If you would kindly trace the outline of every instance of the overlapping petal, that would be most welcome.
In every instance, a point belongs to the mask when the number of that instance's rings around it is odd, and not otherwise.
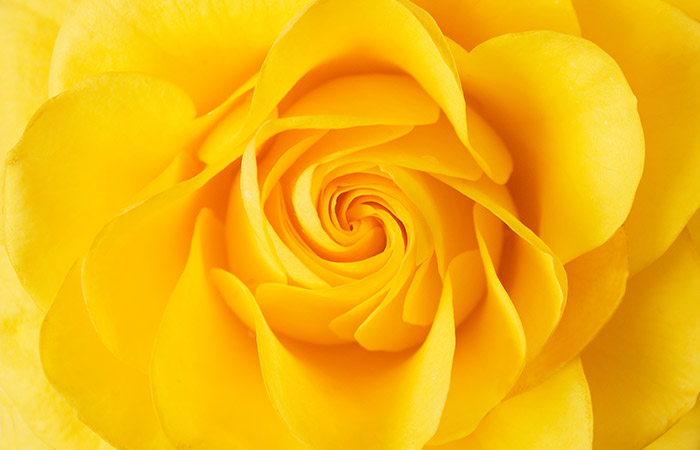
[[[700,204],[700,129],[697,125],[700,117],[700,23],[661,0],[616,0],[612,1],[573,0],[584,36],[597,44],[617,61],[636,95],[646,143],[646,157],[643,176],[626,227],[630,248],[630,271],[634,274],[657,259],[674,241]]]
[[[630,279],[625,298],[611,320],[583,352],[582,359],[591,390],[595,420],[595,438],[597,449],[635,449],[647,444],[661,434],[694,405],[700,388],[700,362],[697,356],[700,352],[700,258],[687,233],[683,232],[666,254],[646,269]]]
[[[291,433],[268,399],[261,372],[254,337],[250,331],[229,309],[211,281],[209,270],[223,264],[225,259],[220,243],[223,233],[223,226],[210,210],[203,210],[199,216],[187,265],[169,301],[158,333],[151,366],[151,382],[156,410],[166,433],[176,448],[255,448],[259,449],[282,448],[286,449],[305,448]]]
[[[513,175],[508,183],[524,222],[550,246],[564,263],[600,245],[609,238],[627,217],[641,173],[644,157],[644,142],[634,96],[615,61],[590,42],[576,37],[548,32],[530,32],[500,36],[483,43],[458,60],[467,101],[480,111],[504,139],[514,159]]]
[[[22,284],[42,308],[47,307],[75,260],[85,253],[93,237],[109,219],[131,203],[139,192],[167,167],[178,153],[185,151],[195,135],[193,120],[195,112],[190,99],[178,88],[159,79],[137,74],[106,74],[88,80],[72,90],[45,103],[32,119],[20,142],[9,155],[5,183],[5,219],[8,253]],[[89,128],[84,125],[86,118],[91,122]]]
[[[152,406],[148,377],[118,360],[101,342],[90,320],[83,297],[80,280],[80,267],[77,263],[71,270],[45,317],[41,329],[39,345],[43,370],[50,382],[75,410],[81,421],[96,431],[106,440],[119,447],[131,448],[172,449],[159,424]]]

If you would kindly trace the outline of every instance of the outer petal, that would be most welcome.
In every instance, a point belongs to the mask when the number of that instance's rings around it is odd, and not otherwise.
[[[0,60],[5,61],[6,65],[0,73],[0,157],[0,190],[2,187],[5,174],[5,154],[17,141],[34,111],[48,97],[48,77],[51,55],[60,24],[67,11],[79,0],[54,1],[36,0],[11,0],[0,2]],[[4,221],[0,225],[0,234],[4,234]],[[0,197],[0,207],[3,201]]]
[[[85,253],[93,237],[108,219],[124,208],[135,195],[165,169],[176,154],[186,149],[193,132],[192,120],[195,113],[189,98],[175,86],[158,79],[136,74],[110,74],[91,79],[72,90],[47,102],[34,116],[20,142],[9,155],[5,184],[5,218],[8,253],[22,283],[35,300],[44,307],[52,300],[66,274],[77,258]]]
[[[580,34],[575,12],[569,0],[531,0],[527,1],[515,0],[416,0],[415,3],[425,9],[433,16],[444,33],[464,48],[470,50],[478,44],[499,35],[517,32],[540,30],[547,30],[576,35]]]
[[[224,260],[219,243],[223,233],[223,227],[209,210],[204,210],[199,216],[187,266],[168,304],[158,335],[151,367],[151,381],[155,404],[166,433],[177,448],[193,448],[300,449],[305,448],[296,439],[274,409],[268,398],[263,381],[254,336],[233,314],[210,281],[207,266],[220,264]]]
[[[44,319],[41,329],[39,345],[43,370],[52,384],[74,408],[81,420],[95,430],[108,441],[122,447],[141,449],[170,449],[169,445],[157,421],[146,376],[126,366],[115,358],[101,343],[90,321],[82,296],[79,268],[77,264],[71,271]]]
[[[546,32],[529,32],[498,37],[481,44],[461,60],[460,69],[466,96],[502,136],[513,156],[514,170],[509,184],[524,222],[541,236],[564,263],[602,244],[617,230],[627,216],[641,175],[644,153],[644,143],[635,99],[615,61],[590,42],[576,37]]]
[[[12,269],[3,247],[0,247],[0,350],[0,387],[11,400],[26,426],[42,440],[56,448],[75,448],[94,449],[98,447],[100,439],[76,418],[74,412],[61,396],[50,386],[43,373],[40,365],[38,349],[38,330],[41,324],[42,314],[19,284],[16,275]],[[15,449],[24,447],[10,447]]]
[[[425,448],[439,450],[510,450],[517,449],[540,450],[583,450],[591,448],[593,421],[588,386],[579,359],[566,365],[545,382],[535,388],[501,403],[483,420],[475,431],[465,438],[445,445]]]
[[[66,22],[59,33],[52,62],[49,87],[52,95],[70,88],[89,76],[109,71],[139,71],[162,77],[182,87],[193,99],[200,113],[211,110],[258,70],[267,51],[285,24],[309,0],[240,1],[208,0],[160,0],[145,2],[137,0],[86,0]]]
[[[591,389],[595,421],[595,439],[597,448],[621,450],[638,448],[648,443],[662,433],[693,405],[700,390],[700,276],[700,258],[688,235],[684,232],[664,256],[629,281],[628,290],[624,300],[613,318],[585,350],[582,358]]]
[[[639,101],[639,113],[643,124],[646,143],[646,159],[643,176],[626,226],[630,247],[630,271],[634,274],[660,256],[673,242],[700,204],[700,106],[700,24],[679,10],[659,0],[574,0],[584,36],[599,45],[618,62]]]
[[[691,449],[700,448],[700,403],[697,401],[695,407],[687,413],[675,424],[671,428],[655,441],[645,448],[645,450],[668,450]]]

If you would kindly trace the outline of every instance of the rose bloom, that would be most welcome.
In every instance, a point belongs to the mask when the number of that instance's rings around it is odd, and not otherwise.
[[[0,48],[5,65],[0,76],[0,144],[5,152],[0,295],[0,448],[7,449],[508,449],[700,449],[700,410],[694,406],[700,387],[700,56],[700,5],[690,0],[315,0],[8,0],[0,3]]]

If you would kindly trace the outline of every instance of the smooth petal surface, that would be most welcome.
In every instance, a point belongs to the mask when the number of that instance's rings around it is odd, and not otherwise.
[[[509,185],[524,223],[540,235],[564,263],[602,244],[612,235],[627,217],[641,173],[644,155],[644,142],[634,96],[615,61],[590,42],[576,37],[548,32],[530,32],[501,36],[481,44],[461,60],[460,71],[467,99],[499,133],[510,150],[514,160],[514,170]]]
[[[651,444],[647,446],[644,450],[666,450],[689,449],[700,448],[700,403],[696,402],[695,407],[685,414],[682,418],[660,437]]]
[[[273,403],[297,436],[312,448],[323,449],[420,449],[437,428],[448,387],[454,341],[451,282],[447,281],[432,328],[422,346],[411,353],[382,353],[368,352],[355,345],[326,349],[289,342],[281,343],[269,328],[256,305],[249,303],[255,322],[259,350],[264,380]]]
[[[626,227],[630,249],[630,272],[634,274],[657,259],[671,245],[700,204],[700,107],[700,24],[679,10],[660,0],[574,0],[584,36],[597,44],[614,58],[622,69],[639,102],[638,106],[646,142],[646,158],[643,176]]]
[[[627,244],[624,232],[620,229],[611,239],[601,246],[575,259],[565,266],[569,288],[564,312],[554,332],[536,357],[528,363],[520,377],[515,391],[519,392],[534,385],[579,354],[614,313],[624,295],[627,279]]]
[[[501,403],[481,422],[476,430],[466,438],[442,446],[426,447],[431,450],[511,450],[516,449],[539,450],[582,450],[591,449],[593,419],[589,389],[580,361],[576,359],[558,371],[545,382],[535,388]]]
[[[88,77],[104,72],[120,72],[137,71],[157,76],[177,84],[191,96],[200,114],[210,111],[258,70],[267,51],[287,21],[291,19],[308,0],[240,1],[208,0],[159,0],[147,2],[136,0],[85,0],[64,24],[57,39],[51,67],[49,88],[52,95],[65,91]]]
[[[21,287],[7,257],[4,247],[0,247],[0,318],[0,367],[0,387],[21,416],[21,420],[39,438],[57,448],[83,448],[90,450],[98,448],[100,438],[76,418],[73,410],[48,382],[41,368],[38,349],[39,329],[43,315],[26,292]],[[14,446],[13,450],[22,447]]]
[[[204,210],[199,216],[187,265],[170,299],[159,330],[151,366],[151,381],[155,404],[161,421],[170,439],[177,448],[226,448],[285,449],[304,448],[294,437],[272,406],[265,391],[254,336],[239,319],[234,316],[210,280],[208,267],[221,265],[224,259],[219,242],[224,228],[210,210]]]
[[[162,80],[138,74],[112,74],[99,76],[83,83],[72,90],[45,103],[33,118],[19,143],[9,155],[5,184],[5,218],[8,252],[23,285],[41,307],[46,309],[75,260],[86,252],[92,239],[107,220],[123,209],[134,196],[164,170],[176,155],[187,147],[193,129],[192,122],[195,112],[191,102],[184,92]]]
[[[529,1],[511,0],[415,0],[416,4],[423,8],[434,17],[443,32],[449,37],[467,50],[471,50],[474,46],[491,38],[504,34],[528,31],[547,30],[574,35],[580,34],[575,12],[569,0],[533,0]]]
[[[684,231],[665,255],[646,269],[630,279],[624,300],[613,317],[582,354],[582,359],[591,390],[595,423],[595,436],[596,448],[621,450],[638,448],[655,439],[692,407],[700,390],[700,265],[700,258],[688,235]]]
[[[141,449],[165,450],[171,448],[157,420],[151,397],[147,376],[121,363],[102,344],[90,321],[83,298],[80,280],[79,264],[72,268],[61,289],[46,315],[41,328],[39,345],[43,370],[50,382],[74,409],[81,421],[101,435],[104,439],[118,447]]]

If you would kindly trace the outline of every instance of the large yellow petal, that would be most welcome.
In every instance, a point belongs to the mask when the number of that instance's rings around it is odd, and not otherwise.
[[[158,334],[151,367],[151,383],[156,407],[161,421],[168,436],[177,448],[226,448],[285,449],[304,448],[294,437],[272,406],[265,391],[254,336],[239,319],[235,317],[209,279],[208,267],[221,265],[224,259],[220,242],[223,232],[223,226],[208,209],[199,214],[187,266],[169,301]]]
[[[591,449],[593,422],[589,389],[580,361],[576,359],[558,371],[549,379],[535,388],[501,403],[481,422],[476,430],[465,438],[445,445],[425,448],[427,450],[514,450],[518,449],[537,450],[582,450]]]
[[[527,364],[514,391],[519,392],[537,383],[580,353],[613,314],[624,294],[627,280],[627,244],[624,232],[620,230],[608,241],[600,247],[577,258],[565,266],[569,288],[564,312],[556,329],[538,355]]]
[[[175,155],[187,148],[193,133],[194,108],[186,94],[171,84],[155,78],[136,74],[112,74],[98,76],[47,102],[34,116],[20,142],[9,155],[5,184],[5,218],[8,253],[23,285],[41,307],[45,308],[53,298],[69,269],[78,257],[86,252],[92,239],[106,221],[126,206],[133,197],[167,167]]]
[[[595,422],[595,440],[597,449],[636,449],[647,444],[662,433],[692,407],[700,390],[700,286],[700,258],[688,235],[684,231],[666,254],[649,267],[630,279],[624,300],[613,317],[581,355],[591,390]]]
[[[649,445],[644,448],[644,450],[670,450],[693,449],[700,448],[700,402],[696,402],[695,407],[687,413],[667,431],[660,437]]]
[[[160,0],[145,2],[137,0],[85,0],[64,24],[57,39],[51,67],[49,88],[52,96],[70,88],[86,78],[104,72],[138,71],[161,77],[179,85],[192,97],[200,114],[211,110],[258,70],[268,49],[286,23],[309,0],[241,1],[232,2],[221,0]]]
[[[454,330],[451,284],[448,278],[432,328],[421,348],[411,352],[393,353],[369,352],[353,344],[330,349],[287,341],[281,342],[273,333],[251,297],[248,302],[251,313],[255,319],[258,345],[264,380],[273,403],[297,436],[314,449],[420,449],[437,428],[448,387],[454,347]],[[241,295],[245,296],[244,286],[240,282]]]
[[[489,39],[503,34],[526,31],[547,30],[576,35],[580,34],[576,16],[570,1],[552,0],[492,0],[488,1],[476,0],[415,0],[415,2],[433,16],[444,33],[464,48],[470,50],[476,45]]]
[[[497,37],[477,46],[463,59],[460,68],[466,96],[501,135],[514,158],[514,170],[509,184],[524,223],[538,233],[564,263],[602,244],[617,230],[627,216],[641,175],[644,155],[644,143],[634,96],[615,61],[590,42],[576,37],[548,32],[528,32]]]
[[[147,376],[121,363],[102,344],[90,321],[83,298],[80,280],[80,266],[76,264],[71,270],[59,293],[48,311],[41,328],[39,345],[42,365],[47,378],[75,410],[79,418],[114,446],[130,448],[165,449],[171,448],[158,422],[153,408]]]
[[[43,441],[55,448],[74,448],[97,449],[100,439],[75,417],[74,411],[46,380],[40,364],[38,348],[38,332],[43,315],[28,295],[21,287],[6,255],[4,247],[0,247],[0,350],[0,387],[11,400],[26,426]],[[15,449],[24,447],[11,447]]]
[[[700,204],[700,109],[700,23],[661,0],[574,0],[584,36],[599,45],[617,61],[636,95],[646,141],[646,158],[643,176],[626,227],[630,249],[630,270],[633,275],[660,256],[673,242]]]

